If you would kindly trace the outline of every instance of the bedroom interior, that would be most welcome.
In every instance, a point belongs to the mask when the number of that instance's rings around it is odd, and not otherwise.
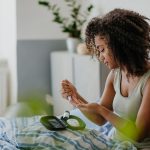
[[[0,17],[2,24],[0,30],[0,85],[0,117],[8,118],[29,116],[33,116],[29,122],[25,122],[18,120],[13,122],[22,123],[17,126],[16,132],[23,126],[28,125],[30,126],[33,121],[38,120],[38,115],[53,115],[58,116],[62,115],[65,110],[70,110],[71,114],[82,118],[86,123],[88,128],[98,130],[103,130],[103,129],[85,118],[83,114],[76,109],[75,109],[62,98],[60,94],[60,81],[66,78],[73,82],[81,92],[81,94],[92,102],[96,102],[102,94],[108,71],[104,65],[100,64],[89,55],[80,54],[76,52],[72,54],[68,53],[66,43],[67,35],[61,31],[60,26],[52,22],[50,13],[45,9],[39,6],[37,0],[4,0],[0,7]],[[125,8],[137,11],[150,18],[150,11],[149,6],[150,2],[146,0],[111,0],[90,0],[88,1],[94,5],[94,10],[89,18],[98,15],[102,15],[115,8]],[[97,133],[92,130],[89,136],[90,145],[94,149],[98,148],[91,144],[92,143],[100,142],[100,146],[106,147],[107,143],[102,143],[102,140],[97,138],[94,142],[93,137],[97,137]],[[8,123],[8,128],[12,135],[6,135],[7,139],[13,141],[7,146],[15,150],[13,146],[16,145],[10,125]],[[27,138],[18,133],[18,136],[21,144],[21,140]],[[56,3],[63,6],[65,5],[63,1],[56,0]],[[70,143],[63,146],[65,147],[72,148]],[[83,0],[82,5],[87,5],[87,1]],[[32,128],[34,133],[35,124],[30,128]],[[87,84],[89,78],[93,80]],[[80,141],[76,141],[75,145],[80,143]],[[59,135],[64,140],[63,134]],[[72,132],[72,135],[76,136],[78,135]],[[24,133],[29,129],[25,128]],[[64,13],[67,13],[65,9],[63,9]],[[47,130],[42,129],[42,133]],[[69,131],[66,135],[70,136]],[[49,140],[52,141],[50,137],[45,143]],[[85,75],[89,73],[89,77]],[[135,147],[129,146],[131,149]],[[95,71],[94,75],[91,73]],[[44,101],[43,104],[39,102]],[[105,133],[108,131],[104,130]],[[34,111],[36,109],[39,111]]]
[[[51,69],[55,70],[55,63],[52,67],[50,63],[51,61],[50,53],[54,51],[66,51],[67,47],[66,46],[65,40],[67,37],[67,35],[63,33],[58,25],[51,21],[50,17],[52,17],[48,11],[40,7],[37,2],[28,0],[19,0],[13,2],[10,6],[10,14],[6,13],[5,7],[7,7],[7,0],[3,5],[1,10],[5,17],[1,16],[1,19],[3,19],[3,28],[1,28],[2,34],[4,38],[1,38],[1,59],[8,61],[8,68],[10,71],[9,81],[7,88],[4,86],[7,90],[3,91],[7,91],[6,96],[6,104],[14,104],[17,102],[21,101],[22,97],[24,97],[33,92],[41,94],[43,100],[47,94],[52,95],[52,74]],[[143,14],[149,16],[149,10],[146,1],[137,1],[135,6],[135,2],[127,0],[112,2],[108,5],[106,1],[103,0],[99,1],[94,0],[92,2],[94,6],[94,9],[91,16],[97,15],[101,15],[116,7],[132,8],[133,10],[137,10]],[[59,82],[66,77],[62,75],[62,76],[58,77]],[[5,31],[12,35],[8,38],[4,32]],[[9,21],[11,21],[11,28],[9,28]],[[81,83],[81,87],[77,86],[81,89],[84,84]],[[83,95],[89,91],[83,91]],[[83,55],[79,55],[79,57],[85,57]],[[8,43],[10,44],[6,44],[6,38]],[[65,74],[65,71],[60,73]],[[100,96],[97,92],[97,97]],[[14,15],[16,11],[17,16]],[[4,23],[8,24],[6,27]],[[10,50],[10,53],[6,52]],[[103,74],[103,71],[99,72]],[[60,91],[54,91],[58,93]],[[59,107],[57,104],[57,110]],[[8,29],[11,30],[9,33]],[[79,80],[77,78],[77,83]],[[63,5],[63,2],[60,3]],[[60,97],[60,95],[56,97]],[[28,6],[28,12],[27,8]],[[81,59],[77,58],[75,59]],[[63,110],[62,109],[61,114]]]
[[[53,67],[56,71],[55,67],[50,64],[51,60],[50,53],[54,51],[66,51],[67,47],[66,46],[65,40],[68,36],[60,30],[60,26],[54,22],[50,23],[51,19],[49,18],[52,17],[49,12],[45,9],[38,5],[38,2],[27,0],[17,0],[19,1],[14,1],[10,7],[10,14],[6,13],[5,7],[7,7],[7,0],[3,5],[1,12],[7,16],[0,18],[4,20],[3,27],[1,30],[4,38],[1,38],[1,58],[8,61],[8,68],[10,71],[10,75],[7,88],[7,92],[5,97],[7,97],[6,102],[7,105],[15,104],[17,102],[21,101],[22,97],[26,97],[33,92],[40,93],[41,99],[45,99],[45,97],[48,93],[52,97],[52,77],[52,73],[54,77],[55,76],[51,71]],[[94,9],[89,18],[98,15],[102,15],[115,7],[119,7],[130,8],[134,10],[137,10],[143,14],[149,16],[149,11],[146,1],[137,1],[135,6],[135,2],[127,0],[112,2],[108,5],[106,1],[103,0],[99,1],[93,0]],[[8,28],[11,31],[7,34],[11,34],[9,40],[4,31],[8,32]],[[62,75],[62,76],[58,77],[59,82],[66,77]],[[4,23],[8,24],[11,20],[11,29],[7,25],[6,27]],[[87,89],[83,92],[83,96],[89,90],[91,89]],[[85,85],[81,83],[81,87],[77,85],[80,89]],[[99,91],[102,90],[104,85],[101,86],[103,87],[99,87]],[[57,102],[61,98],[59,94],[58,95]],[[62,1],[59,5],[65,5]],[[101,96],[96,93],[95,97]],[[87,55],[79,55],[79,57],[86,56]],[[5,44],[6,40],[4,39],[8,39],[6,42],[10,44]],[[9,16],[11,18],[4,19]],[[98,78],[95,82],[99,82]],[[63,105],[67,105],[65,101]],[[65,71],[60,73],[65,74]],[[16,11],[17,16],[14,15]],[[100,74],[104,72],[101,70]],[[61,114],[64,110],[62,108]],[[8,50],[11,53],[7,53]],[[77,79],[77,83],[78,81],[81,79]],[[60,91],[54,91],[57,93]],[[57,111],[56,114],[60,114]],[[87,5],[86,2],[82,1]],[[59,111],[59,107],[57,104],[58,109]],[[100,76],[105,76],[104,74]],[[101,80],[106,80],[101,78]],[[102,69],[105,71],[105,68]],[[78,60],[79,58],[75,58]],[[81,59],[78,63],[80,63]],[[28,6],[28,12],[27,8]],[[90,72],[90,70],[87,71]]]
[[[67,35],[61,31],[60,26],[51,21],[51,14],[45,9],[38,5],[38,2],[33,0],[32,1],[28,0],[17,0],[19,1],[14,1],[10,7],[10,14],[6,13],[7,1],[5,1],[1,10],[6,17],[1,16],[1,19],[4,19],[3,24],[3,28],[1,28],[4,38],[1,38],[1,58],[8,59],[8,66],[10,70],[11,74],[9,86],[9,99],[10,97],[9,103],[14,104],[19,101],[21,101],[22,96],[26,96],[33,91],[37,91],[37,93],[41,93],[43,100],[46,94],[52,95],[52,77],[50,61],[50,53],[54,51],[66,51],[67,47],[66,46],[65,40],[67,37]],[[108,6],[107,1],[103,0],[99,1],[94,0],[92,2],[94,6],[94,9],[89,18],[98,15],[102,15],[112,9],[116,7],[121,7],[130,9],[137,10],[144,15],[149,16],[149,9],[146,1],[141,1],[139,0],[135,2],[127,0],[109,2]],[[5,31],[12,35],[8,38],[4,32]],[[83,5],[87,6],[86,2],[83,0]],[[10,20],[11,22],[11,28],[8,27]],[[58,4],[64,6],[63,2]],[[5,45],[7,38],[7,43],[10,41],[10,43]],[[16,11],[17,16],[14,15]],[[10,16],[7,20],[5,18]],[[6,27],[4,23],[8,24]],[[11,53],[7,53],[8,50]]]

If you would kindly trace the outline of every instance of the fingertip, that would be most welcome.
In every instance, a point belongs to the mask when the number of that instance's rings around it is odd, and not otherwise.
[[[62,85],[64,83],[63,79],[60,83]]]
[[[60,82],[66,82],[66,79],[65,79]]]

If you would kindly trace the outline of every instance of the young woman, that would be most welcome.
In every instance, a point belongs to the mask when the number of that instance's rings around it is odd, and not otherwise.
[[[82,97],[80,95],[75,87],[67,80],[62,80],[62,96],[67,99],[70,95],[72,100],[71,103],[80,109],[84,115],[97,124],[102,125],[108,121],[113,125],[115,130],[112,133],[112,138],[116,138],[122,140],[127,139],[133,141],[139,147],[150,147],[150,64],[149,60],[150,42],[150,27],[148,23],[149,19],[135,12],[123,9],[115,9],[102,17],[97,17],[92,19],[87,26],[85,36],[86,34],[86,44],[91,53],[97,57],[97,59],[101,61],[111,70],[107,78],[104,91],[99,103],[89,103]]]

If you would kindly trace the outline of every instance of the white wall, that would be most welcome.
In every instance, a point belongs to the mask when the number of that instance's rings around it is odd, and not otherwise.
[[[62,33],[60,28],[59,25],[52,22],[52,17],[49,10],[45,7],[38,4],[38,0],[17,0],[17,38],[20,39],[61,39],[65,37],[66,37],[66,35]],[[54,3],[58,3],[60,4],[58,5],[63,7],[64,4],[62,0],[55,0]],[[64,9],[63,11],[65,11]]]
[[[67,34],[61,32],[61,29],[59,24],[52,22],[52,19],[53,17],[48,9],[40,5],[38,5],[38,0],[17,0],[17,37],[19,40],[28,39],[62,39],[67,37]],[[66,16],[67,16],[69,11],[67,8],[65,2],[64,4],[64,0],[54,0],[56,1],[51,1],[54,5],[54,3],[59,5],[57,6],[60,6],[62,14],[63,14]],[[82,6],[84,7],[88,3],[84,0],[80,0],[78,1],[84,3]],[[92,0],[87,0],[90,1]]]
[[[16,0],[1,0],[0,9],[0,21],[1,19],[0,28],[0,59],[6,59],[8,62],[8,66],[9,64],[11,78],[10,79],[10,99],[12,103],[16,101],[17,89],[17,81],[16,64]]]
[[[137,11],[142,14],[145,15],[150,18],[150,1],[148,0],[93,0],[94,5],[102,12],[103,12],[103,14],[115,8],[123,8],[130,9],[136,11]]]
[[[67,37],[67,35],[61,32],[60,26],[52,21],[52,17],[50,11],[49,11],[44,7],[40,5],[38,5],[38,0],[17,0],[17,38],[22,40],[23,39],[62,39]],[[82,0],[83,6],[87,5],[87,3],[93,2],[94,6],[95,4],[95,9],[92,16],[94,16],[98,14],[103,14],[115,8],[125,8],[134,10],[139,12],[147,16],[148,17],[150,17],[150,11],[149,7],[150,5],[150,1],[148,0],[87,0]],[[63,0],[54,0],[56,1],[51,1],[62,7],[62,13],[67,15],[68,14],[68,10],[67,10]]]

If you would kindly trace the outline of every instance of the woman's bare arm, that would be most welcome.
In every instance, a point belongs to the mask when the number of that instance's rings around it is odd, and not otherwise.
[[[113,86],[114,78],[114,72],[112,69],[109,74],[106,81],[104,91],[101,98],[99,103],[101,103],[99,104],[105,107],[111,111],[113,111],[112,106],[113,99],[115,95],[115,91]],[[80,111],[90,120],[98,125],[104,125],[102,124],[106,123],[107,120],[98,113],[94,112],[93,113],[88,111],[88,110],[83,109],[80,107],[79,106]],[[86,104],[88,104],[87,102]]]
[[[105,107],[111,111],[113,111],[112,106],[113,99],[115,95],[115,91],[113,86],[114,78],[114,72],[112,69],[109,74],[106,80],[104,91],[100,100],[100,104]],[[72,100],[72,104],[75,106],[81,105],[84,104],[89,104],[87,100],[86,100],[81,96],[80,95],[75,88],[69,81],[65,80],[63,81],[62,82],[62,96],[66,98],[68,97],[66,96],[71,96]],[[90,120],[95,123],[99,125],[103,125],[107,120],[98,113],[90,113],[86,110],[79,107],[80,111]]]
[[[150,88],[150,77],[147,82],[143,91],[143,97],[142,102],[137,115],[136,121],[136,125],[137,129],[138,129],[142,132],[140,132],[138,137],[139,139],[140,140],[147,136],[149,136],[150,138],[150,90],[149,92]]]
[[[89,114],[91,113],[96,114],[103,117],[104,119],[108,121],[116,128],[127,137],[131,139],[136,141],[140,141],[144,139],[145,137],[149,137],[150,135],[150,108],[150,91],[149,93],[150,85],[150,78],[144,89],[142,102],[139,110],[137,115],[136,122],[132,122],[123,118],[122,118],[117,115],[112,111],[103,105],[99,105],[94,103],[82,105],[78,105],[81,110],[86,112],[86,110]]]

